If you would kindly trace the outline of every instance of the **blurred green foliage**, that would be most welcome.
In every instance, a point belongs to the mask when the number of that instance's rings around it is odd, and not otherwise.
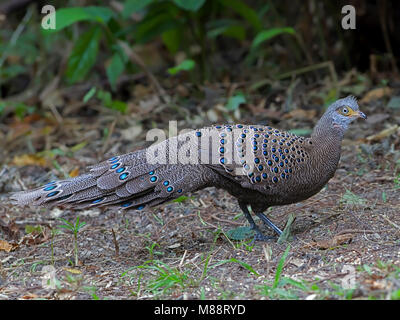
[[[188,73],[192,82],[214,81],[216,76],[211,61],[213,53],[220,49],[221,39],[237,42],[236,48],[244,47],[248,49],[246,61],[251,64],[262,51],[265,42],[281,34],[296,34],[292,27],[277,27],[264,18],[271,8],[269,4],[258,3],[257,8],[250,7],[244,0],[125,0],[118,3],[123,6],[119,8],[106,4],[82,7],[57,7],[55,15],[56,22],[54,30],[40,28],[39,22],[41,17],[35,10],[35,6],[29,6],[22,21],[10,36],[0,30],[0,96],[11,96],[14,89],[3,92],[2,84],[14,79],[21,75],[28,75],[29,79],[39,84],[49,82],[42,78],[44,72],[38,72],[36,64],[41,68],[45,67],[53,78],[56,71],[50,64],[54,56],[54,46],[65,45],[69,52],[64,67],[57,61],[53,61],[53,66],[60,70],[60,74],[68,85],[84,82],[98,74],[99,67],[104,69],[111,91],[93,89],[92,96],[84,96],[86,101],[93,97],[98,99],[108,108],[125,112],[127,107],[125,103],[111,98],[117,91],[117,84],[121,75],[136,73],[146,67],[146,63],[133,59],[127,50],[133,50],[156,41],[166,46],[162,57],[172,66],[165,70],[169,76],[175,77],[182,73]],[[14,105],[8,103],[6,108],[21,117],[32,112],[32,108],[22,104]],[[228,102],[229,109],[234,110],[245,101],[245,96],[241,93],[232,97]],[[6,107],[3,103],[0,107],[0,115]],[[12,83],[7,88],[21,87]],[[7,37],[10,41],[2,42]],[[34,27],[29,27],[31,22]]]
[[[98,58],[99,43],[104,38],[108,45],[109,56],[106,60],[106,73],[111,86],[115,91],[115,86],[119,76],[125,71],[129,61],[118,41],[126,42],[131,46],[148,43],[157,37],[161,38],[172,57],[178,50],[183,50],[188,58],[176,66],[167,70],[172,76],[181,71],[194,71],[198,65],[203,76],[202,80],[206,79],[207,49],[211,46],[205,43],[215,41],[218,36],[235,38],[243,41],[246,37],[252,40],[252,51],[256,50],[264,42],[282,33],[294,34],[294,29],[289,27],[265,29],[262,22],[262,16],[244,2],[240,0],[220,0],[216,1],[208,0],[170,0],[166,1],[156,0],[125,0],[122,12],[118,13],[107,7],[94,6],[65,8],[56,11],[57,26],[55,30],[45,30],[44,34],[58,32],[80,21],[86,21],[92,25],[89,29],[81,34],[75,43],[68,61],[67,69],[65,75],[69,83],[74,83],[84,80]],[[126,22],[133,14],[138,14],[142,17],[138,23]],[[241,19],[224,18],[226,10],[237,14]],[[200,49],[200,54],[194,55],[190,50],[196,44]],[[260,11],[263,15],[266,10]]]

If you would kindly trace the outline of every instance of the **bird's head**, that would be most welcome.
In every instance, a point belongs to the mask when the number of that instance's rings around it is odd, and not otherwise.
[[[334,128],[346,131],[350,123],[358,118],[366,119],[368,117],[364,113],[360,111],[356,98],[352,96],[347,97],[336,101],[330,105],[325,114],[330,120],[330,125]]]

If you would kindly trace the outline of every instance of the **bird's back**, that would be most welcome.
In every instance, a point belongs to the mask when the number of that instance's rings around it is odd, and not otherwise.
[[[219,125],[186,132],[145,149],[112,158],[92,167],[89,172],[76,178],[51,183],[34,190],[15,194],[13,198],[21,204],[48,205],[66,205],[81,208],[104,205],[124,208],[141,209],[147,206],[153,206],[178,197],[185,193],[212,186],[225,189],[239,199],[243,198],[252,203],[257,202],[261,206],[279,205],[300,201],[318,192],[333,174],[336,167],[324,168],[324,162],[314,151],[312,139],[302,137],[267,126],[250,126],[239,124],[235,125]]]

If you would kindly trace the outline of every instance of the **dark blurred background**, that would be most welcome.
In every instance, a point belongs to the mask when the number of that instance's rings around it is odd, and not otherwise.
[[[309,134],[314,122],[328,104],[338,98],[351,94],[361,99],[365,103],[379,98],[392,111],[398,110],[399,100],[396,95],[399,86],[398,75],[400,48],[400,2],[383,0],[314,1],[189,0],[59,1],[3,0],[0,4],[0,140],[16,145],[13,149],[34,152],[53,149],[52,142],[44,137],[43,131],[31,131],[37,127],[57,140],[64,139],[67,146],[79,144],[81,135],[76,131],[88,132],[90,127],[74,128],[70,130],[67,119],[94,127],[93,139],[106,141],[116,128],[131,128],[132,133],[125,135],[130,147],[136,138],[141,141],[144,137],[144,129],[167,126],[167,120],[179,120],[179,127],[196,127],[218,122],[237,122],[270,123],[283,127],[301,127],[296,133]],[[44,30],[42,26],[42,8],[49,3],[57,10],[55,30]],[[342,8],[348,4],[355,8],[355,29],[343,29],[342,20],[348,13],[342,13]],[[107,144],[98,155],[108,151]],[[291,123],[295,118],[301,123]],[[44,23],[52,24],[48,18]]]

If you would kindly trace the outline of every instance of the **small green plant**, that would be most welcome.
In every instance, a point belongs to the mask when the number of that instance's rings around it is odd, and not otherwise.
[[[275,274],[274,280],[272,284],[266,284],[259,287],[261,294],[274,299],[278,298],[289,299],[298,299],[298,296],[293,289],[287,288],[283,288],[287,285],[291,286],[297,289],[300,289],[305,291],[309,291],[309,288],[303,282],[299,281],[286,277],[282,277],[282,273],[285,262],[290,250],[290,245],[288,245],[286,249],[282,255],[278,263]]]
[[[345,205],[346,206],[363,206],[366,204],[367,200],[362,198],[358,196],[352,192],[350,190],[346,189],[345,194],[343,194],[341,198],[340,203]]]
[[[173,268],[159,260],[150,260],[141,265],[133,267],[122,273],[121,278],[128,277],[132,279],[137,279],[137,291],[131,291],[133,295],[138,295],[142,292],[148,291],[155,295],[166,294],[170,289],[181,288],[185,288],[190,284],[188,270],[181,271],[179,268]],[[143,273],[149,274],[153,275],[146,282],[143,278]],[[133,275],[129,274],[135,270],[139,270],[139,276],[135,271]]]
[[[236,263],[247,270],[251,273],[258,277],[261,274],[259,274],[254,270],[252,266],[246,263],[235,258],[231,258],[229,259],[223,260],[216,263],[209,267],[209,269],[212,269],[219,266],[223,264],[230,263]]]
[[[162,255],[162,252],[156,251],[155,250],[156,247],[160,247],[160,245],[156,242],[151,242],[150,244],[145,247],[148,251],[149,252],[150,260],[153,260],[154,258],[154,254],[158,255]]]
[[[79,217],[77,217],[75,223],[73,223],[63,218],[59,218],[60,220],[64,222],[64,224],[58,226],[58,228],[66,229],[66,230],[70,231],[73,235],[74,249],[74,253],[75,261],[74,265],[77,266],[79,261],[78,256],[78,233],[82,227],[86,226],[86,222],[79,222]]]

